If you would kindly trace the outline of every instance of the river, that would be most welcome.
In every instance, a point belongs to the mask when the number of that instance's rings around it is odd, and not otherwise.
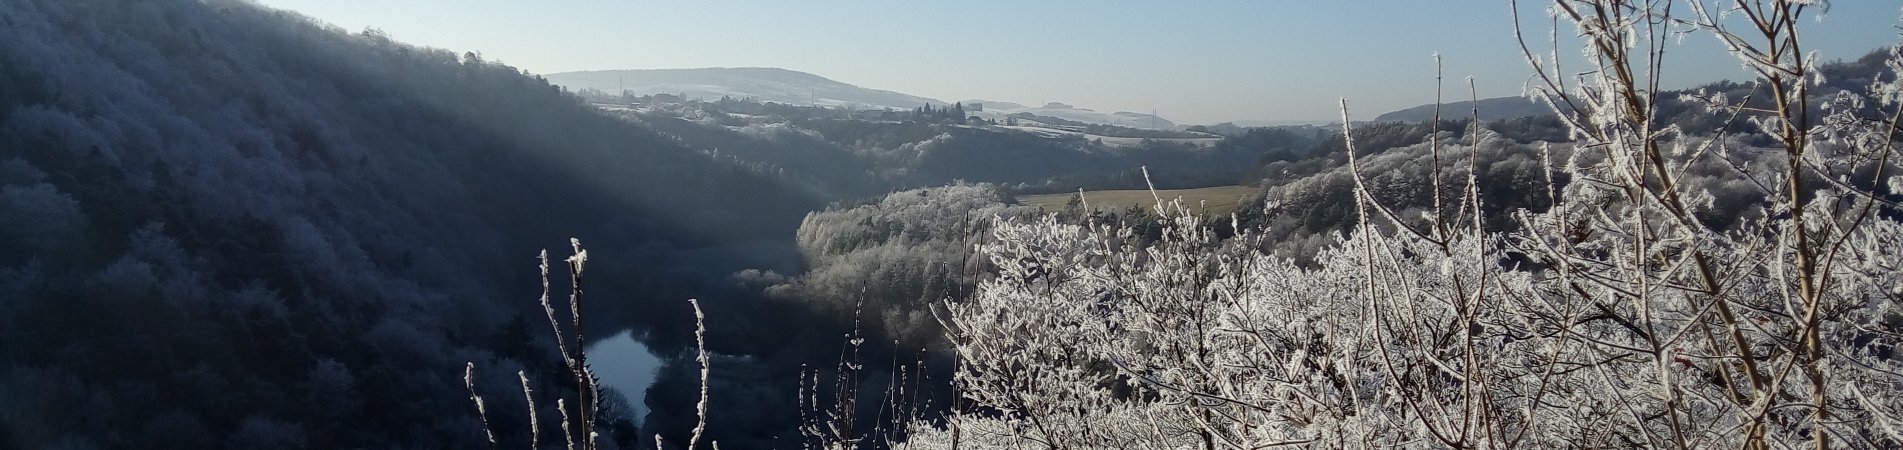
[[[646,418],[647,410],[644,400],[646,390],[656,379],[657,371],[664,363],[662,358],[654,354],[629,331],[624,331],[605,339],[596,340],[586,348],[589,364],[603,384],[622,393],[630,403],[635,415],[634,419],[638,424]]]

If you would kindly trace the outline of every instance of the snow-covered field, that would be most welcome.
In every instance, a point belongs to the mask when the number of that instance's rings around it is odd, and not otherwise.
[[[1021,113],[1026,113],[1078,122],[1111,125],[1145,129],[1173,130],[1178,128],[1178,124],[1170,120],[1153,114],[1122,111],[1107,113],[1056,102],[1049,103],[1038,107],[1032,107],[1011,102],[978,100],[966,100],[966,105],[983,104],[983,111],[967,106],[973,115],[992,120],[1003,121],[1005,116]]]
[[[1103,144],[1115,147],[1130,148],[1140,146],[1144,138],[1111,137],[1075,131],[1035,126],[1021,126],[996,126],[996,128],[1012,130],[1040,135],[1046,137],[1053,137],[1080,136],[1088,140],[1100,140]],[[1220,141],[1221,136],[1209,135],[1208,137],[1194,138],[1148,138],[1148,139],[1161,142],[1174,142],[1189,143],[1199,145],[1210,145]]]

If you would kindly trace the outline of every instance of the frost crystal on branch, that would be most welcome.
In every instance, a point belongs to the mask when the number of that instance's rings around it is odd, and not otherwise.
[[[1896,146],[1900,90],[1895,73],[1818,106],[1816,56],[1799,52],[1795,20],[1819,3],[1765,0],[1672,8],[1673,2],[1558,0],[1551,12],[1575,26],[1593,70],[1573,81],[1528,52],[1549,102],[1570,130],[1575,142],[1516,146],[1471,133],[1466,189],[1447,199],[1449,211],[1397,212],[1380,202],[1408,189],[1367,170],[1354,173],[1362,223],[1304,264],[1266,254],[1263,232],[1244,229],[1222,239],[1179,205],[1159,203],[1161,237],[1145,242],[1134,230],[1047,218],[1001,221],[981,249],[997,272],[970,297],[947,302],[944,319],[960,361],[955,387],[979,408],[953,418],[947,428],[916,427],[905,444],[925,448],[1031,446],[1047,448],[1261,448],[1290,445],[1329,448],[1557,448],[1590,447],[1754,448],[1893,448],[1903,445],[1903,366],[1894,350],[1902,343],[1903,228]],[[1687,33],[1715,35],[1760,76],[1751,106],[1723,95],[1696,96],[1713,115],[1761,136],[1695,136],[1660,119],[1655,76],[1666,45]],[[1507,231],[1485,229],[1480,148],[1537,161],[1552,208],[1512,212]],[[1903,69],[1903,57],[1893,52],[1887,67]]]

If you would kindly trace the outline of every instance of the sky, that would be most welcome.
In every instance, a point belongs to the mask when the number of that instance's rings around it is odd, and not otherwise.
[[[1356,119],[1435,101],[1435,54],[1440,55],[1447,99],[1467,99],[1469,76],[1480,98],[1522,95],[1531,73],[1515,40],[1511,6],[1507,0],[1239,0],[1128,2],[1061,0],[868,1],[864,0],[739,1],[557,0],[255,0],[268,6],[296,11],[354,32],[376,27],[399,41],[462,52],[477,51],[486,58],[540,74],[585,70],[723,67],[777,67],[807,72],[848,83],[950,101],[980,99],[1036,105],[1056,101],[1101,111],[1152,112],[1185,124],[1241,120],[1336,121],[1344,97]],[[1805,24],[1804,43],[1823,60],[1850,59],[1897,41],[1900,2],[1892,0],[1836,0],[1827,14]],[[1723,52],[1710,35],[1686,36],[1664,70],[1666,88],[1689,87],[1720,79],[1744,79],[1743,66]],[[1541,0],[1522,0],[1521,16],[1542,42],[1551,28]]]

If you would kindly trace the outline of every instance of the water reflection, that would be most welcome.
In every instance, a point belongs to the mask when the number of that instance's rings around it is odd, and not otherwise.
[[[655,381],[657,369],[665,363],[660,357],[654,354],[629,331],[624,331],[605,339],[594,340],[586,349],[589,364],[604,385],[621,392],[631,404],[637,423],[646,416],[647,410],[644,400],[647,387]]]

